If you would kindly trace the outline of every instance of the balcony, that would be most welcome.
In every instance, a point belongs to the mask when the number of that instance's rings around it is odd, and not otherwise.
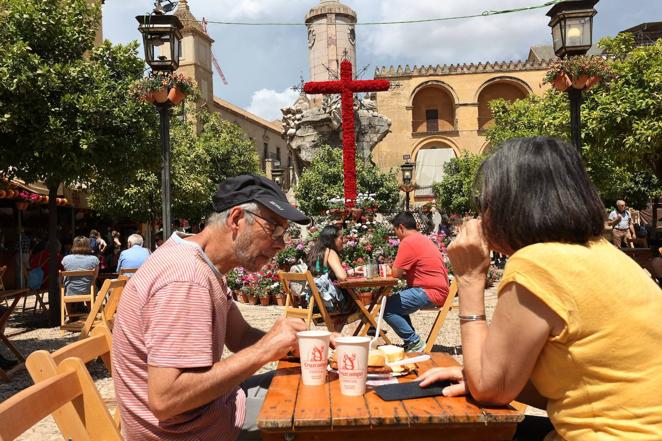
[[[437,134],[449,134],[457,132],[457,121],[451,122],[444,119],[429,119],[425,120],[412,120],[412,137],[419,137]]]

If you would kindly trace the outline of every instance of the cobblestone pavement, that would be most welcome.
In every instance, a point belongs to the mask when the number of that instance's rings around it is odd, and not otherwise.
[[[26,327],[25,320],[34,320],[33,312],[20,313],[19,307],[19,313],[14,315],[7,328],[7,334],[20,351],[26,355],[36,350],[42,349],[52,351],[76,340],[78,335],[63,331],[58,328],[36,328]],[[459,323],[457,319],[457,308],[453,308],[449,313],[435,344],[434,350],[447,352],[461,363],[462,359],[460,343]],[[240,309],[245,318],[252,326],[266,331],[271,327],[275,320],[283,314],[283,307],[273,306],[255,306],[238,303]],[[20,437],[18,440],[27,441],[59,441],[63,440],[52,418],[47,417]],[[112,380],[101,362],[94,362],[89,365],[90,371],[103,398],[114,399],[114,393]],[[33,383],[25,369],[21,369],[14,373],[10,383],[0,383],[0,401],[2,401]],[[437,311],[420,311],[412,315],[412,321],[419,334],[425,339],[430,329]],[[496,301],[496,290],[492,288],[486,291],[486,312],[489,320],[492,315]],[[385,325],[389,338],[396,344],[402,343],[398,337]],[[342,334],[351,334],[355,325],[345,326]],[[260,370],[262,372],[275,369],[275,363],[271,363]],[[541,414],[537,409],[531,409],[526,413]],[[8,357],[10,356],[3,346],[2,353]],[[225,356],[231,355],[227,350]]]

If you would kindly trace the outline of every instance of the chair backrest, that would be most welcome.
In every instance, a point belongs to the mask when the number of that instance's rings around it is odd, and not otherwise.
[[[54,368],[47,365],[44,369],[48,377],[11,397],[0,404],[0,441],[13,440],[49,414],[53,415],[65,440],[90,441],[96,440],[121,441],[122,437],[105,407],[89,373],[79,358],[67,358]],[[27,358],[27,363],[38,363],[31,356]]]
[[[437,337],[442,327],[446,317],[451,308],[458,291],[457,283],[454,279],[450,285],[448,294],[444,303],[439,309],[431,330],[428,336],[424,350],[424,353],[429,353],[431,352]]]
[[[96,279],[95,275],[97,270],[77,270],[75,271],[59,271],[59,284],[60,290],[62,295],[64,295],[65,285],[65,278],[72,277],[92,277],[92,281],[90,285],[90,295],[94,295],[96,292],[96,285],[95,283]]]
[[[4,290],[5,289],[3,279],[5,273],[7,269],[7,267],[5,264],[4,266],[0,266],[0,290]]]
[[[81,331],[79,339],[84,339],[89,335],[90,331],[97,323],[101,323],[109,329],[112,329],[112,324],[122,292],[128,280],[125,276],[117,279],[109,279],[105,280],[99,292]]]
[[[39,350],[32,353],[28,358],[26,362],[26,367],[31,377],[35,383],[41,382],[51,377],[56,369],[63,361],[72,357],[81,360],[84,365],[98,358],[101,359],[108,372],[112,375],[111,353],[112,347],[112,336],[110,330],[101,324],[93,329],[90,336],[84,340],[80,340],[65,346],[51,353],[44,350]],[[120,411],[116,410],[114,421],[118,428],[120,423],[119,412]]]
[[[303,318],[310,327],[313,315],[313,308],[317,306],[326,326],[329,330],[334,331],[336,327],[327,310],[315,283],[314,278],[309,270],[303,273],[281,272],[279,274],[282,288],[286,295],[285,316]],[[290,282],[304,283],[304,292],[306,288],[310,290],[311,294],[306,308],[294,306],[300,303],[295,301]]]
[[[138,268],[121,268],[119,272],[119,275],[133,274],[133,273],[137,272]]]

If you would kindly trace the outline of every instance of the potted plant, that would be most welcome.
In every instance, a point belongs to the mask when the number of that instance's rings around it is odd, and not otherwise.
[[[607,81],[611,79],[613,75],[613,71],[605,59],[599,56],[578,56],[571,57],[554,62],[545,76],[543,82],[551,84],[555,88],[560,91],[565,91],[571,86],[577,89],[588,89],[602,81]]]
[[[175,73],[170,77],[169,82],[170,89],[168,93],[168,98],[173,105],[176,105],[186,98],[186,96],[193,92],[193,82],[191,79],[180,73]]]
[[[134,82],[131,88],[131,93],[138,98],[150,103],[165,103],[168,99],[168,84],[169,80],[167,74],[159,72],[154,73],[156,74],[141,79]]]
[[[269,291],[265,290],[260,290],[259,292],[258,290],[258,295],[259,301],[262,306],[268,306],[271,302],[271,294]]]

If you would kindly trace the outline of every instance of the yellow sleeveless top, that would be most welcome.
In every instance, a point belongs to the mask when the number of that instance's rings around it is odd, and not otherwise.
[[[548,339],[535,365],[531,380],[541,395],[548,399],[547,412],[556,431],[554,441],[611,441],[662,440],[662,306],[662,291],[637,263],[602,238],[586,246],[560,243],[538,243],[518,250],[508,261],[499,289],[500,294],[511,281],[529,290],[564,320],[565,327],[561,334]]]

